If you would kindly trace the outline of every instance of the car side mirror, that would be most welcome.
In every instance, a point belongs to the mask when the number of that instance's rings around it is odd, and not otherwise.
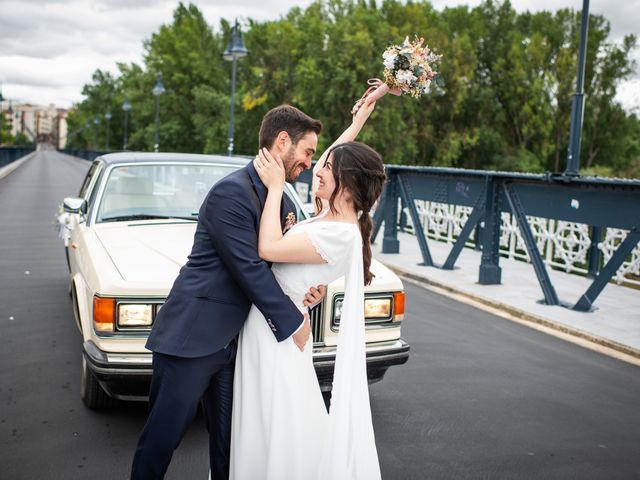
[[[68,213],[79,214],[86,214],[87,208],[87,203],[85,199],[72,197],[68,197],[63,200],[63,207],[64,211]]]

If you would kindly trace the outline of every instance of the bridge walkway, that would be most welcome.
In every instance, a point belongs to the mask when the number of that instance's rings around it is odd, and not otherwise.
[[[554,335],[640,366],[640,290],[609,283],[595,303],[595,311],[587,313],[579,312],[558,306],[550,306],[540,303],[544,297],[531,264],[520,261],[501,258],[502,280],[501,285],[482,285],[478,283],[478,274],[481,252],[468,248],[463,249],[454,269],[449,271],[417,264],[422,258],[417,238],[409,233],[397,232],[400,243],[400,254],[381,254],[382,234],[373,248],[374,256],[406,279],[425,284],[439,292],[491,311]],[[592,280],[577,275],[549,269],[549,274],[561,298],[576,301],[588,287]],[[430,241],[429,246],[436,264],[443,263],[452,247],[442,242]]]

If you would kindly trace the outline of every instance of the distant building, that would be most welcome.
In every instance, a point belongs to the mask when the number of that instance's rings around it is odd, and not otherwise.
[[[11,126],[11,135],[15,136],[18,133],[22,133],[31,141],[50,143],[60,149],[65,147],[67,134],[67,124],[66,119],[68,111],[51,104],[47,106],[34,105],[26,103],[16,103],[6,99],[0,103],[2,113]]]

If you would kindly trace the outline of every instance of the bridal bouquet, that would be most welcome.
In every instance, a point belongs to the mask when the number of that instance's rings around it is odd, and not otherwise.
[[[367,97],[377,101],[388,93],[395,95],[407,93],[417,98],[426,93],[432,81],[438,76],[438,72],[434,70],[435,64],[443,56],[432,53],[428,46],[423,46],[424,39],[416,37],[412,42],[407,36],[401,45],[391,45],[383,52],[384,74],[384,82],[379,79],[371,79],[367,82],[371,86],[353,108],[352,113],[356,113]]]

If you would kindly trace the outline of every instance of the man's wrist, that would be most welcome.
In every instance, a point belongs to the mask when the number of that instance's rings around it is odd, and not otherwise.
[[[304,320],[300,325],[292,334],[292,336],[296,335],[301,329],[303,327],[304,323]]]
[[[302,320],[299,326],[292,334],[292,336],[296,334],[303,328],[305,321],[305,317],[303,316]]]

